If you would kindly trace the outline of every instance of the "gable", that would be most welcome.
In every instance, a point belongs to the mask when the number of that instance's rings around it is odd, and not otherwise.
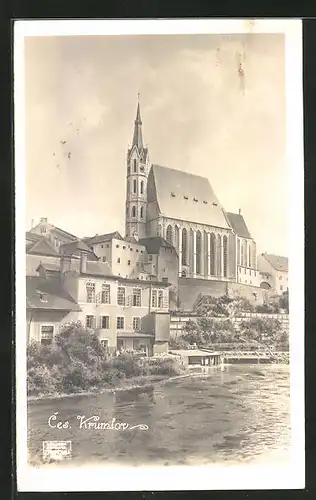
[[[52,256],[56,256],[60,255],[58,253],[53,246],[47,239],[43,237],[42,239],[32,245],[27,245],[26,249],[27,253],[31,254],[44,255]]]

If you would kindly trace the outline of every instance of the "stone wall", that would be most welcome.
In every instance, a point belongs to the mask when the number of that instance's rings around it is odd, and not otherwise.
[[[180,311],[193,311],[196,300],[202,294],[209,294],[217,298],[226,294],[233,298],[242,297],[246,298],[254,305],[263,304],[274,292],[257,287],[234,282],[231,282],[216,280],[192,279],[188,278],[179,278],[178,292],[179,300],[179,307]]]

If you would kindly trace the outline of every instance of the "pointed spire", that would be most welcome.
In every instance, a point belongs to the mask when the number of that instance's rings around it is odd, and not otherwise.
[[[136,119],[134,123],[134,132],[132,146],[136,145],[139,149],[143,149],[142,127],[142,125],[141,117],[140,113],[139,94],[138,95],[138,101]]]

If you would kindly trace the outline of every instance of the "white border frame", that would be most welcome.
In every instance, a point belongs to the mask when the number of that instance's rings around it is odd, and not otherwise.
[[[15,202],[16,216],[16,397],[17,481],[19,491],[137,491],[233,489],[276,489],[305,488],[304,377],[304,187],[303,138],[302,44],[302,23],[300,19],[272,20],[166,20],[57,21],[16,21],[14,27],[14,92],[16,197]],[[279,465],[271,459],[270,465],[191,466],[184,467],[151,467],[131,468],[119,466],[88,466],[77,468],[68,467],[64,469],[46,468],[36,469],[27,465],[26,390],[26,380],[25,241],[25,143],[24,129],[25,107],[23,96],[24,92],[24,36],[118,35],[163,34],[203,34],[284,33],[286,42],[287,155],[290,182],[289,197],[289,217],[291,221],[291,251],[289,257],[290,322],[291,370],[291,411],[292,445],[291,461],[289,466]]]

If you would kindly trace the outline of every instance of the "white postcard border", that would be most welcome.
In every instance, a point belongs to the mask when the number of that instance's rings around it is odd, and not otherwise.
[[[134,491],[238,489],[274,489],[305,488],[304,385],[304,191],[302,57],[302,23],[299,19],[255,20],[205,20],[122,20],[100,21],[16,21],[14,29],[15,173],[16,243],[16,405],[17,473],[18,491]],[[24,128],[25,118],[24,95],[24,37],[31,36],[150,34],[195,34],[201,33],[218,34],[257,33],[284,33],[286,41],[287,158],[290,173],[289,190],[290,250],[289,261],[291,372],[291,405],[292,453],[290,466],[278,465],[277,457],[271,457],[270,464],[247,464],[243,466],[232,465],[179,467],[153,467],[129,468],[92,465],[75,468],[67,467],[63,469],[45,468],[38,469],[27,465],[26,339],[25,334],[26,317],[25,308],[26,299],[25,286],[25,141]]]

